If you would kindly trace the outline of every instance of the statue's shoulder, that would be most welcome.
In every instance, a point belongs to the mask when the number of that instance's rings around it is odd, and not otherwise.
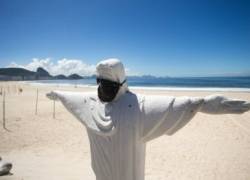
[[[95,104],[99,101],[98,96],[96,92],[84,92],[83,91],[82,96],[84,99],[86,103],[87,101],[87,104]]]
[[[154,95],[150,94],[137,94],[137,97],[140,102],[147,102],[145,101],[154,102],[158,102],[165,101],[163,102],[170,101],[171,101],[176,97],[172,96],[164,95],[152,94]]]
[[[90,91],[92,92],[84,92],[82,93],[84,97],[91,99],[96,101],[98,97],[97,94],[97,92],[96,92]]]
[[[139,104],[143,104],[147,103],[152,104],[168,104],[172,102],[173,101],[175,97],[173,96],[163,95],[153,94],[155,95],[148,94],[134,93],[129,91],[127,92],[126,92],[122,98],[122,101],[126,101],[130,102],[133,101],[138,103]]]
[[[132,102],[142,103],[144,99],[144,95],[134,93],[130,91],[128,91],[121,97],[120,101],[125,102],[129,102],[127,103]]]

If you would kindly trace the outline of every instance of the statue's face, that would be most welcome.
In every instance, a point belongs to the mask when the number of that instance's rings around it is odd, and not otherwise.
[[[104,79],[97,78],[98,91],[98,95],[99,99],[103,102],[110,102],[114,100],[118,92],[121,85],[122,84],[120,84],[116,82]]]

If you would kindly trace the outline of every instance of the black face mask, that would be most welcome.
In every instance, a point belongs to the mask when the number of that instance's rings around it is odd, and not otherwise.
[[[126,81],[127,80],[123,81],[123,83],[119,83],[108,80],[97,78],[97,84],[99,85],[98,88],[98,96],[101,101],[106,102],[111,102],[116,96],[120,88],[120,86],[122,86]]]

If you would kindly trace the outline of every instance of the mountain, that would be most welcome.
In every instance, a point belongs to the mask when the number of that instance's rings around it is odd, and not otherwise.
[[[77,74],[72,74],[68,76],[68,79],[74,80],[83,79],[83,77]]]
[[[23,80],[35,80],[36,78],[36,72],[30,71],[25,69],[19,68],[0,68],[0,80],[10,81],[12,80],[16,81]]]
[[[0,68],[0,75],[11,76],[34,76],[35,74],[35,72],[31,71],[21,68]]]
[[[36,75],[39,77],[52,77],[46,70],[40,67],[38,69],[37,67]]]
[[[66,79],[68,78],[64,75],[61,74],[59,75],[54,76],[54,79],[59,79],[64,80],[62,79]]]
[[[38,67],[36,72],[27,70],[22,68],[0,68],[0,81],[2,80],[9,81],[13,80],[17,81],[22,80],[43,80],[62,79],[71,79],[69,80],[83,79],[83,77],[77,74],[71,74],[70,76],[66,77],[67,76],[60,74],[62,75],[53,76],[49,74],[49,72],[44,69],[40,67]]]

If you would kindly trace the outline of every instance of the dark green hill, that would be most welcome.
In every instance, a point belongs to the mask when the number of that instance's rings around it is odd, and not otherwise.
[[[63,79],[61,80],[66,79],[68,78],[64,75],[61,74],[59,75],[54,76],[54,79]]]
[[[0,75],[11,76],[34,76],[36,73],[32,71],[27,70],[22,68],[0,68]]]
[[[36,72],[31,71],[21,68],[0,68],[0,80],[10,81],[13,80],[17,80],[15,81],[22,80],[43,80],[62,79],[68,79],[72,80],[83,79],[83,77],[77,74],[72,74],[67,77],[66,76],[61,74],[62,75],[53,76],[49,74],[46,70],[40,67],[38,67]]]
[[[75,80],[79,79],[83,79],[83,77],[77,74],[72,74],[68,76],[68,79]]]
[[[38,68],[37,69],[36,75],[39,77],[52,77],[47,71],[40,67]]]

